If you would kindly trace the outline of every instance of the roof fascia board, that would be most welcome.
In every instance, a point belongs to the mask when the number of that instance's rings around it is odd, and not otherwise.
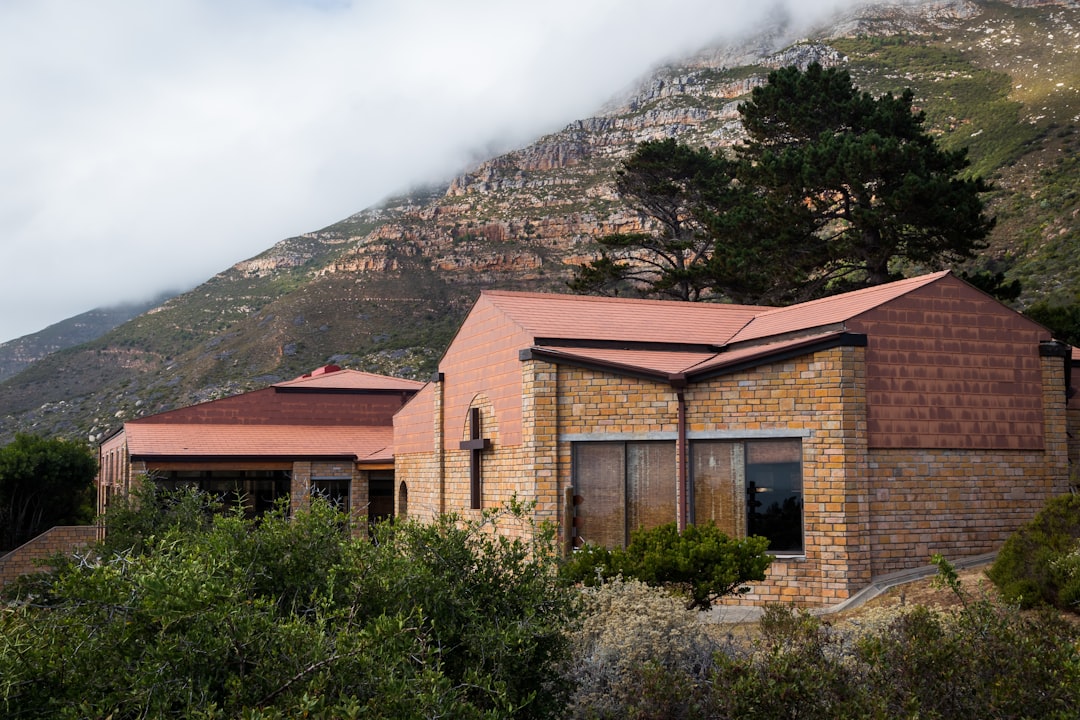
[[[670,382],[671,377],[669,373],[634,367],[557,353],[548,352],[539,347],[531,347],[519,350],[519,360],[523,362],[533,360],[542,360],[556,364],[582,368],[615,374],[623,376],[660,382]]]
[[[411,394],[417,392],[419,388],[414,389],[370,388],[313,387],[304,387],[300,386],[282,387],[275,386],[274,390],[279,393],[300,394],[340,394],[363,395],[390,395]]]
[[[721,365],[698,372],[686,372],[687,379],[691,382],[696,382],[714,378],[805,355],[812,352],[816,352],[842,346],[867,347],[867,336],[861,333],[839,332],[832,335],[785,348],[774,352],[768,352],[726,365]]]
[[[209,454],[175,455],[130,454],[130,462],[143,461],[149,463],[202,463],[218,461],[223,462],[242,462],[275,461],[279,462],[290,461],[294,462],[315,461],[346,460],[356,462],[359,456],[354,453],[337,453],[333,454],[282,454],[236,455]]]
[[[722,346],[713,344],[695,343],[673,343],[654,341],[599,340],[566,338],[536,337],[533,345],[545,347],[604,349],[631,350],[657,350],[681,352],[705,352],[716,353],[721,352]]]

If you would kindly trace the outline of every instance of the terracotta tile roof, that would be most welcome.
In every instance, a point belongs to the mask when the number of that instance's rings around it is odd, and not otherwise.
[[[125,431],[129,452],[133,458],[173,457],[180,458],[276,457],[281,458],[317,457],[346,457],[361,460],[392,459],[393,427],[269,425],[206,425],[173,423],[169,424],[125,424]]]
[[[534,349],[554,359],[563,359],[573,362],[611,366],[627,370],[662,375],[677,374],[714,357],[714,352],[629,350],[586,348],[560,348],[544,347]]]
[[[816,334],[775,342],[745,346],[716,354],[709,359],[685,370],[685,374],[693,376],[711,373],[725,368],[751,362],[805,347],[819,344],[825,341],[842,337],[845,333],[837,331]]]
[[[743,328],[730,338],[731,343],[740,342],[813,329],[843,322],[949,275],[949,270],[912,278],[782,308],[775,308],[758,314]]]
[[[360,390],[391,390],[414,391],[419,390],[425,383],[416,381],[380,375],[348,369],[302,376],[295,379],[274,384],[275,388],[349,389]]]
[[[677,375],[695,376],[706,375],[731,367],[746,364],[842,337],[845,333],[837,331],[816,334],[771,343],[750,345],[719,353],[699,352],[671,352],[640,350],[618,350],[608,349],[535,347],[532,351],[557,361],[607,366],[614,370],[660,376],[669,379]]]
[[[505,313],[527,333],[535,339],[542,338],[577,340],[672,343],[722,345],[758,313],[771,308],[726,304],[615,298],[501,291],[484,291],[481,296]]]

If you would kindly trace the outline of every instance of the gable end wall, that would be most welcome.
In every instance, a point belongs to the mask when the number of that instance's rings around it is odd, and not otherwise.
[[[947,276],[849,321],[849,329],[868,334],[867,375],[869,445],[873,448],[1041,450],[1044,446],[1042,376],[1039,341],[1051,339],[1044,329],[955,278]]]

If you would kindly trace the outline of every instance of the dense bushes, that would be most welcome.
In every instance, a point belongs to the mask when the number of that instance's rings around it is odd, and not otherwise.
[[[726,640],[711,646],[719,650],[703,662],[699,648],[708,642],[665,619],[678,616],[660,608],[659,602],[640,599],[641,589],[633,589],[635,603],[644,608],[640,615],[622,608],[619,600],[631,597],[629,588],[616,586],[607,602],[592,601],[582,627],[591,629],[576,639],[584,650],[575,667],[581,683],[573,708],[575,718],[754,720],[775,720],[783,718],[968,720],[972,718],[1063,720],[1076,717],[1076,700],[1080,694],[1080,628],[1053,615],[1025,615],[1013,606],[969,597],[955,584],[964,602],[957,612],[944,613],[919,607],[903,608],[879,624],[858,630],[781,607],[767,607],[755,637],[740,645]],[[682,652],[670,647],[676,642],[685,644]],[[946,579],[951,568],[942,563]]]
[[[1052,499],[1038,515],[1009,538],[1002,548],[988,574],[1006,600],[1028,607],[1044,603],[1058,608],[1080,612],[1080,495],[1068,494]]]
[[[480,522],[458,522],[450,516],[430,526],[405,523],[378,528],[374,541],[351,541],[341,532],[343,518],[321,501],[288,519],[282,509],[254,522],[235,514],[208,516],[206,508],[187,496],[155,506],[127,510],[122,522],[138,550],[121,550],[62,564],[54,574],[25,583],[0,612],[0,715],[6,718],[146,717],[263,718],[557,717],[569,692],[560,674],[567,646],[565,630],[572,608],[571,595],[556,583],[550,533],[538,528],[533,543],[492,536],[484,526],[503,521],[526,522],[520,508],[489,514]]]
[[[649,529],[640,529],[632,533],[630,543],[625,549],[617,548],[613,550],[588,545],[577,551],[562,568],[562,575],[572,581],[590,585],[615,577],[634,578],[653,586],[663,586],[683,594],[687,599],[687,607],[707,611],[718,597],[742,591],[746,582],[763,580],[772,559],[767,553],[768,540],[760,537],[737,539],[729,537],[712,524],[689,526],[680,534],[674,522]]]
[[[257,521],[215,513],[202,495],[151,496],[110,516],[111,544],[18,585],[0,608],[0,716],[7,718],[161,717],[220,718],[504,718],[773,720],[777,718],[868,719],[1073,718],[1080,691],[1080,625],[964,593],[950,565],[940,560],[941,576],[963,601],[954,613],[907,607],[862,630],[777,607],[767,608],[754,636],[728,636],[669,593],[636,580],[611,579],[573,592],[557,579],[550,528],[531,529],[524,508],[511,507],[471,523],[449,516],[428,525],[405,523],[377,527],[372,540],[350,540],[343,530],[344,518],[323,502],[287,518],[282,509]],[[723,557],[708,530],[702,542],[678,541],[663,529],[630,556],[643,568],[651,552],[679,570],[672,558]],[[527,542],[489,532],[500,523],[517,523]],[[597,551],[581,559],[620,557]]]

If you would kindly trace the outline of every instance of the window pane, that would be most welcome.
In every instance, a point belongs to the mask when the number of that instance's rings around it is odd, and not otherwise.
[[[626,447],[627,509],[627,530],[631,532],[640,528],[651,528],[676,521],[677,496],[676,481],[677,462],[674,442],[630,442]]]
[[[803,550],[802,515],[803,498],[801,468],[801,444],[799,440],[747,442],[746,482],[747,534],[764,536],[770,540],[769,550],[789,552]],[[799,449],[798,455],[793,451]]]
[[[573,452],[575,493],[581,498],[576,508],[578,535],[583,542],[610,547],[621,547],[625,542],[626,529],[625,516],[625,451],[623,443],[576,443]]]
[[[701,525],[711,522],[727,534],[738,537],[746,534],[746,524],[743,461],[743,443],[727,441],[696,441],[691,444],[691,451],[694,523]]]
[[[340,511],[349,511],[350,480],[343,478],[317,478],[311,480],[311,493],[313,497],[318,497],[327,501]]]

